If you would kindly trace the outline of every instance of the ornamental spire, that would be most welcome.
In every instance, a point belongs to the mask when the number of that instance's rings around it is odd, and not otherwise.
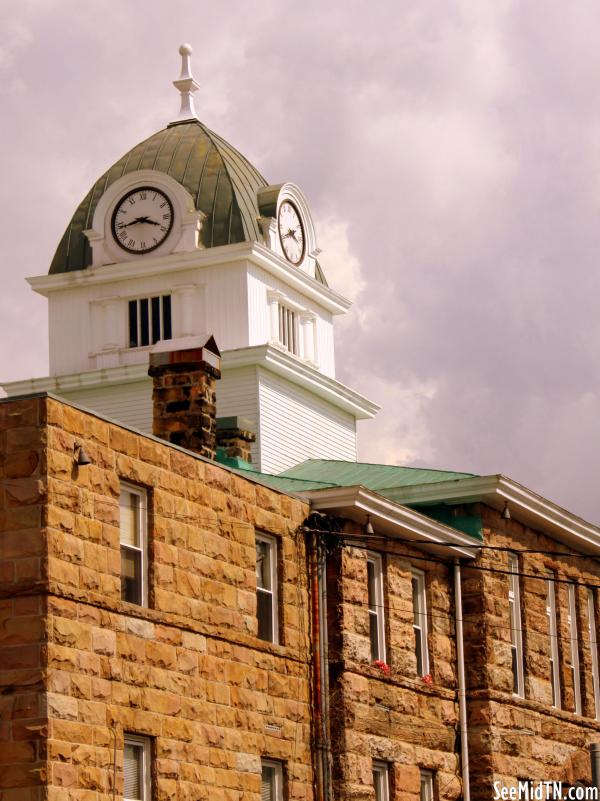
[[[192,53],[192,47],[185,43],[180,46],[179,50],[182,60],[181,73],[178,80],[173,81],[173,85],[179,90],[181,97],[181,106],[179,114],[172,122],[179,122],[198,119],[194,106],[193,93],[199,88],[199,84],[195,81],[191,73],[190,57]]]

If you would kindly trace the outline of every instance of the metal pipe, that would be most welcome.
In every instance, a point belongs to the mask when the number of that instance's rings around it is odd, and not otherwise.
[[[321,636],[320,648],[321,654],[322,713],[323,769],[324,797],[326,801],[331,801],[331,758],[329,704],[329,676],[327,604],[327,578],[326,574],[327,562],[327,550],[321,545],[318,557],[319,571],[320,632]]]
[[[600,743],[591,743],[589,746],[591,766],[592,782],[592,786],[598,788],[600,792]]]
[[[310,538],[310,559],[312,615],[312,644],[313,666],[313,698],[316,762],[316,801],[325,801],[324,792],[324,777],[323,742],[322,737],[323,731],[322,708],[321,661],[321,637],[318,570],[317,543],[317,536],[314,531]]]
[[[461,577],[460,562],[458,558],[454,560],[455,609],[455,621],[457,656],[458,691],[459,713],[459,723],[461,739],[461,761],[463,792],[463,801],[470,801],[469,756],[468,752],[466,690],[464,663],[464,653],[463,630]]]

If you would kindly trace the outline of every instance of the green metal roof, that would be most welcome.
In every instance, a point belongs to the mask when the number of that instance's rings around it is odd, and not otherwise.
[[[261,239],[258,223],[257,191],[268,184],[259,172],[233,147],[197,120],[169,126],[137,145],[120,159],[97,180],[77,209],[60,242],[50,268],[50,274],[83,269],[91,264],[91,249],[83,231],[91,227],[94,212],[100,198],[111,184],[125,174],[145,169],[156,170],[167,174],[184,186],[194,199],[196,208],[208,215],[202,229],[202,240],[205,247],[209,247]]]
[[[319,483],[320,486],[346,486],[361,485],[385,495],[385,489],[403,486],[409,486],[474,477],[474,474],[398,466],[344,461],[310,459],[283,472],[278,476],[294,479],[301,479]]]

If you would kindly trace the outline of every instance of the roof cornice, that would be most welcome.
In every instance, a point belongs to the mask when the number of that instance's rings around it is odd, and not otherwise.
[[[136,278],[152,277],[166,272],[170,274],[200,268],[237,263],[246,259],[311,299],[333,314],[344,314],[351,306],[351,302],[340,294],[321,283],[254,240],[239,243],[201,249],[192,252],[171,254],[159,257],[146,256],[137,261],[130,261],[26,278],[34,291],[46,297],[56,292],[81,286],[98,285]]]
[[[384,489],[386,495],[401,503],[419,506],[442,502],[453,504],[481,501],[500,511],[508,501],[511,517],[531,527],[549,534],[555,538],[583,552],[595,554],[600,554],[600,527],[586,521],[504,475],[498,474],[486,476],[459,479],[415,486]]]
[[[336,407],[349,413],[358,419],[371,419],[379,410],[379,406],[348,387],[289,354],[268,344],[247,348],[223,351],[221,364],[223,371],[249,366],[259,366],[288,380],[321,397]],[[68,392],[108,385],[130,383],[148,379],[148,363],[105,368],[58,376],[48,376],[0,384],[10,396],[41,392]]]
[[[376,530],[393,539],[401,539],[419,540],[410,544],[445,557],[473,558],[477,555],[478,543],[471,537],[434,520],[419,512],[402,505],[360,485],[355,486],[328,488],[297,491],[297,495],[310,501],[312,509],[342,515],[361,524],[365,523],[367,514],[371,516],[371,520]]]
[[[288,353],[271,345],[261,345],[246,348],[224,351],[222,355],[222,366],[224,370],[254,365],[260,366],[288,380],[301,386],[338,407],[350,413],[358,419],[370,419],[380,410],[379,406],[340,382],[328,376]]]

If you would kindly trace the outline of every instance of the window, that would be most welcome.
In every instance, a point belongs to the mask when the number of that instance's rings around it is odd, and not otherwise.
[[[429,665],[427,621],[426,591],[425,584],[425,574],[421,571],[413,569],[411,578],[412,586],[413,616],[413,627],[415,638],[415,651],[417,662],[417,671],[419,676],[426,676],[429,672]]]
[[[120,495],[120,532],[121,554],[121,594],[122,600],[143,606],[147,605],[147,496],[144,491],[128,485],[122,485]]]
[[[295,355],[299,355],[299,337],[297,313],[293,310],[279,302],[279,342],[286,350]]]
[[[367,569],[368,603],[371,655],[371,661],[380,660],[386,662],[383,582],[383,566],[381,554],[367,553]]]
[[[172,339],[171,304],[171,295],[165,295],[128,301],[128,316],[129,348],[147,346],[162,340]]]
[[[582,710],[581,697],[580,672],[578,646],[577,613],[576,592],[576,588],[574,584],[568,584],[568,623],[570,643],[570,654],[572,682],[574,697],[574,710],[576,714],[581,714]]]
[[[261,793],[261,801],[283,801],[283,768],[282,764],[274,761],[266,760],[262,760]]]
[[[552,688],[552,705],[557,708],[561,707],[560,696],[559,660],[558,637],[555,598],[554,577],[553,573],[549,573],[547,584],[547,602],[546,609],[548,620],[548,625],[550,644],[550,677]]]
[[[277,546],[276,538],[261,534],[256,536],[257,615],[258,621],[258,637],[266,641],[278,643],[278,633]]]
[[[509,605],[511,636],[511,643],[513,686],[513,693],[522,697],[524,696],[524,671],[521,617],[520,604],[519,569],[518,557],[514,554],[509,554],[508,560],[510,573],[509,580]]]
[[[434,776],[433,772],[428,770],[420,770],[420,794],[419,801],[434,801],[434,783],[433,785]]]
[[[125,734],[124,741],[124,787],[123,796],[126,801],[151,801],[150,757],[150,742],[148,738],[130,734]]]
[[[389,777],[389,766],[387,763],[378,761],[373,761],[372,771],[373,777],[373,782],[375,793],[375,801],[389,801],[390,796]]]
[[[600,679],[597,634],[595,616],[595,591],[591,588],[587,588],[589,638],[591,658],[595,711],[595,715],[596,719],[600,719]]]

